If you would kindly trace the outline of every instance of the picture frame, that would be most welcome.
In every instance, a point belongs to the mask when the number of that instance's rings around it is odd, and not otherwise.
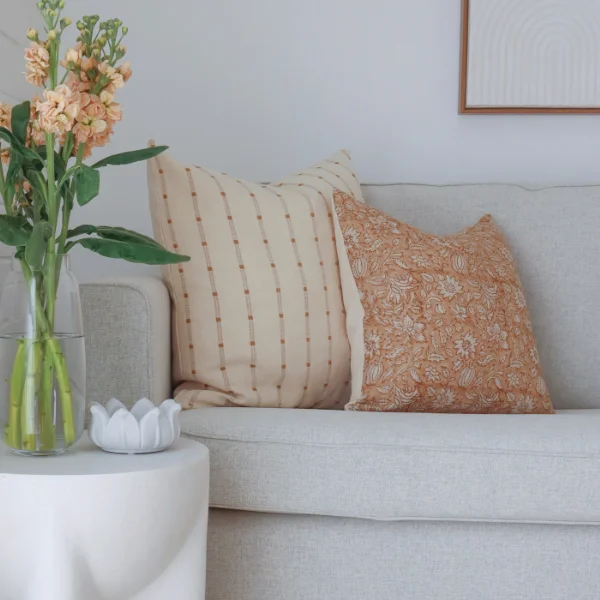
[[[600,4],[581,0],[521,0],[517,3],[511,0],[462,0],[459,102],[459,114],[600,114],[600,53],[589,40],[597,39],[600,50]],[[493,37],[494,44],[488,42]]]

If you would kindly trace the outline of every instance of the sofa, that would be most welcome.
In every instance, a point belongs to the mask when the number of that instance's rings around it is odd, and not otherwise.
[[[385,185],[364,187],[366,201],[417,227],[439,234],[452,233],[492,212],[513,251],[526,293],[546,379],[557,415],[449,415],[240,408],[196,409],[182,413],[182,434],[209,447],[211,455],[211,506],[208,540],[207,600],[597,600],[600,596],[600,325],[600,186],[533,188],[510,185]],[[141,278],[91,283],[82,287],[88,358],[89,401],[104,401],[113,396],[130,402],[145,395],[158,402],[171,395],[169,294],[160,278]]]

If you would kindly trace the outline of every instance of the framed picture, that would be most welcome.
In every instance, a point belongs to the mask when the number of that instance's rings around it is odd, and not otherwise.
[[[463,0],[462,17],[461,68],[459,110],[460,114],[511,113],[600,113],[600,0]]]

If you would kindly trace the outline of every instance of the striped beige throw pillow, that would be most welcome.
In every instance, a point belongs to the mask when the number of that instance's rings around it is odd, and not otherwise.
[[[192,257],[189,263],[168,266],[163,270],[174,300],[173,328],[174,378],[178,387],[175,398],[186,408],[221,405],[298,408],[343,406],[349,397],[349,353],[332,220],[332,194],[337,187],[362,201],[361,190],[348,154],[344,152],[270,186],[240,180],[206,168],[182,165],[166,154],[149,161],[148,174],[151,210],[156,239],[166,247]]]

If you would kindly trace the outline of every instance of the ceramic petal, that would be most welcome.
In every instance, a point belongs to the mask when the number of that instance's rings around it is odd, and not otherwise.
[[[110,417],[120,409],[126,409],[125,405],[117,399],[113,398],[107,402],[106,407],[107,412],[109,417]]]
[[[142,418],[139,423],[141,443],[141,448],[146,449],[157,449],[165,445],[161,439],[159,425],[160,410],[155,406],[151,411],[145,414]]]
[[[92,416],[91,424],[89,430],[90,439],[97,445],[102,446],[104,442],[103,437],[107,426],[109,422],[109,416],[104,406],[98,403],[93,403],[90,409]]]
[[[127,449],[138,449],[140,445],[140,435],[139,426],[135,418],[125,407],[116,411],[111,417],[104,433],[103,445],[110,448]]]
[[[171,426],[172,442],[176,440],[180,435],[180,422],[178,416],[182,408],[182,406],[173,400],[167,400],[160,405],[160,411],[167,419]]]
[[[150,400],[146,398],[142,398],[135,403],[131,410],[131,414],[135,417],[138,422],[141,422],[142,418],[147,414],[153,410],[155,406]]]

